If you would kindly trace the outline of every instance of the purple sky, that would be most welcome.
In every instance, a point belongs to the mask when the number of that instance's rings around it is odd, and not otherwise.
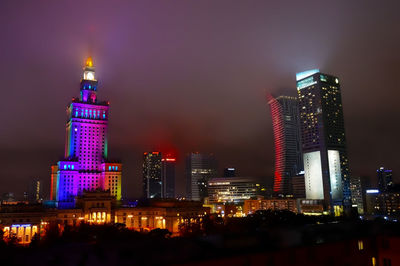
[[[78,96],[83,63],[88,55],[93,56],[99,83],[99,100],[110,100],[109,149],[111,157],[120,159],[124,162],[123,195],[139,196],[141,191],[141,163],[143,151],[155,149],[179,151],[178,193],[184,193],[183,164],[184,154],[190,151],[214,152],[218,158],[220,167],[231,166],[238,168],[240,175],[272,177],[273,165],[273,142],[270,113],[265,100],[266,91],[278,94],[284,91],[295,95],[295,73],[317,67],[324,72],[338,76],[341,80],[350,165],[353,174],[374,176],[376,167],[383,165],[394,170],[395,178],[400,171],[399,159],[400,141],[399,117],[400,31],[400,1],[328,1],[269,1],[24,1],[4,1],[0,1],[0,86],[3,100],[0,106],[0,193],[11,191],[22,194],[30,177],[41,177],[45,182],[47,191],[50,178],[50,165],[58,160],[64,153],[66,108],[72,97]]]

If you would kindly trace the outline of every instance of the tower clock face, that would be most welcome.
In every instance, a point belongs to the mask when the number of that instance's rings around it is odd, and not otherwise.
[[[94,80],[94,73],[92,72],[88,72],[86,76],[86,79],[89,80]]]

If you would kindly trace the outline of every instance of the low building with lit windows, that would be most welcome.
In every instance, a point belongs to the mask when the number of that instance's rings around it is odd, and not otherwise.
[[[109,191],[85,191],[82,196],[76,197],[74,209],[67,209],[47,208],[43,205],[39,204],[30,204],[2,205],[0,208],[0,227],[4,232],[4,238],[16,237],[19,244],[28,244],[36,234],[43,236],[48,226],[56,224],[63,230],[64,226],[77,226],[83,222],[89,224],[125,224],[129,229],[140,231],[150,231],[157,228],[162,229],[168,229],[171,233],[176,235],[179,231],[180,224],[197,221],[210,212],[210,209],[202,206],[201,202],[169,200],[151,201],[146,206],[136,207],[120,207],[116,205],[115,197],[110,195]]]
[[[276,198],[272,199],[263,199],[245,200],[244,203],[243,210],[246,215],[256,212],[258,210],[288,210],[297,213],[298,211],[297,206],[296,199],[291,198],[285,199],[287,198]]]
[[[212,178],[208,183],[208,201],[210,204],[225,203],[242,203],[246,200],[257,196],[259,184],[254,178],[248,177],[234,177],[228,178],[222,177],[224,178]]]
[[[281,210],[288,210],[297,213],[302,213],[308,215],[320,215],[324,213],[323,201],[319,200],[296,199],[294,198],[272,198],[264,199],[261,198],[257,199],[244,200],[243,213],[246,215],[253,213],[259,210],[272,210],[276,211]]]
[[[210,209],[206,207],[203,207],[201,203],[196,201],[186,201],[165,200],[161,201],[154,201],[150,202],[149,206],[132,208],[119,208],[115,210],[115,223],[124,223],[128,228],[139,231],[149,231],[157,228],[164,229],[168,229],[171,233],[175,234],[179,232],[179,225],[183,223],[192,222],[196,219],[203,217],[205,215],[209,214]]]

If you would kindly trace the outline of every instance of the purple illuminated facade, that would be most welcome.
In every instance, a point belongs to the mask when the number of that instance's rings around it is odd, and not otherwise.
[[[74,200],[76,196],[82,195],[83,191],[103,190],[108,191],[119,200],[121,199],[121,178],[122,164],[118,163],[113,163],[108,161],[108,148],[107,137],[109,102],[97,102],[97,91],[98,83],[95,77],[95,70],[90,57],[85,64],[83,77],[80,84],[80,98],[73,98],[67,109],[66,135],[65,154],[63,160],[52,166],[51,181],[51,199],[57,201],[60,208],[74,206]]]

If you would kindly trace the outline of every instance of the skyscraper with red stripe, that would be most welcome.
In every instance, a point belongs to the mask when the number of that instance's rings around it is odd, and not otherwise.
[[[285,96],[273,97],[272,95],[268,95],[268,103],[270,107],[273,128],[275,157],[274,178],[274,183],[273,190],[275,194],[281,194],[285,195],[290,193],[290,179],[303,170],[303,165],[301,151],[301,145],[299,123],[299,119],[298,102],[296,97]]]

